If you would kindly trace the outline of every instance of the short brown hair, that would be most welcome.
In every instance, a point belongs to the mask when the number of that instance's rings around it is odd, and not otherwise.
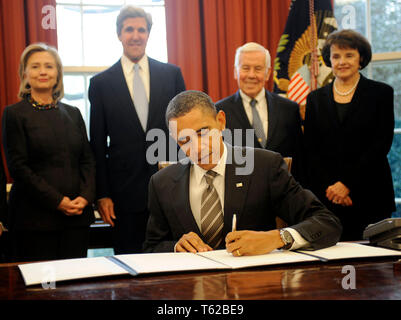
[[[116,24],[118,37],[119,35],[120,37],[123,26],[124,21],[128,18],[132,18],[141,17],[145,18],[147,26],[147,27],[149,34],[153,23],[152,21],[152,17],[150,13],[145,12],[145,10],[139,7],[131,6],[129,5],[122,8],[117,18]]]
[[[326,65],[331,68],[330,54],[331,46],[336,45],[341,48],[349,48],[358,50],[361,58],[360,65],[361,69],[365,68],[370,62],[372,57],[372,53],[371,46],[368,41],[364,36],[354,30],[348,29],[338,31],[334,32],[329,35],[323,47],[322,52],[322,56]]]
[[[57,81],[55,86],[53,87],[52,94],[53,99],[57,102],[61,100],[64,96],[63,75],[63,68],[61,60],[56,49],[56,48],[43,43],[36,43],[30,45],[26,47],[21,56],[19,68],[20,86],[18,94],[19,98],[23,99],[31,93],[31,88],[29,84],[26,79],[25,74],[28,60],[34,53],[39,52],[47,52],[51,54],[55,60],[56,64],[57,72]]]

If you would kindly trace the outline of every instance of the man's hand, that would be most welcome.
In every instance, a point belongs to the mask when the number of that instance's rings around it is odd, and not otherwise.
[[[83,210],[88,204],[88,201],[84,198],[80,196],[79,196],[73,200],[72,201],[73,204],[76,205]]]
[[[252,231],[246,230],[244,231],[236,231],[228,233],[226,237],[226,246],[227,252],[231,253],[235,256],[250,255],[256,255],[265,254],[283,246],[285,246],[280,236],[279,230],[263,231]]]
[[[113,228],[114,226],[114,221],[112,220],[116,219],[116,217],[114,211],[114,204],[111,198],[101,198],[103,199],[99,199],[97,203],[99,212],[104,222],[110,224]]]
[[[348,196],[344,198],[339,204],[343,206],[352,206],[352,199]]]
[[[6,227],[3,225],[1,221],[0,222],[0,236],[1,236],[3,232],[8,231]]]
[[[335,204],[341,205],[344,206],[352,206],[352,200],[349,195],[350,191],[342,182],[339,181],[334,184],[330,186],[326,189],[326,196],[329,200]]]
[[[73,203],[70,198],[65,196],[60,203],[57,208],[58,210],[62,211],[65,215],[70,216],[78,215],[82,214],[83,211],[81,207],[77,203]]]
[[[185,234],[180,238],[175,247],[176,252],[193,252],[191,253],[201,252],[212,251],[213,249],[202,241],[202,240],[196,233],[192,232]]]

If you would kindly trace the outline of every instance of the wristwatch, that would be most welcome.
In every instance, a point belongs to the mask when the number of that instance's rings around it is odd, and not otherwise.
[[[279,249],[287,250],[291,248],[294,242],[294,240],[290,232],[284,229],[280,229],[279,232],[280,232],[280,236],[283,242],[284,242],[284,246]]]

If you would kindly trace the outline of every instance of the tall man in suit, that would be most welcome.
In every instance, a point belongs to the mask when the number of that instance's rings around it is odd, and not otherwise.
[[[269,51],[259,44],[251,42],[243,45],[236,50],[234,70],[234,77],[238,84],[239,90],[234,94],[216,103],[216,109],[225,111],[227,122],[227,130],[242,129],[242,141],[233,138],[233,145],[249,146],[271,150],[279,153],[284,157],[293,157],[292,172],[297,180],[302,181],[302,133],[299,107],[296,103],[270,92],[264,88],[271,75],[271,61]],[[245,129],[254,129],[254,135],[247,138]]]
[[[301,187],[288,171],[282,157],[277,153],[263,149],[235,147],[223,143],[222,131],[225,127],[225,115],[223,111],[217,112],[213,102],[206,94],[196,91],[186,91],[176,96],[168,105],[166,116],[171,134],[188,158],[167,167],[153,175],[149,184],[149,208],[150,214],[144,247],[146,252],[175,251],[199,252],[225,247],[235,256],[267,253],[277,248],[294,249],[302,247],[317,249],[333,245],[338,241],[341,233],[341,226],[338,219],[309,191]],[[279,230],[275,229],[275,216],[279,216],[289,222],[290,228]],[[244,164],[243,157],[244,153],[246,161],[250,161],[253,169],[249,174],[241,175]],[[231,232],[234,213],[236,216],[236,231]]]
[[[141,252],[148,217],[147,204],[147,187],[151,175],[157,171],[157,166],[149,164],[146,158],[146,151],[151,142],[146,139],[147,132],[155,127],[167,132],[164,115],[168,102],[178,93],[186,89],[180,69],[173,65],[159,62],[147,56],[145,51],[152,24],[151,16],[142,9],[137,7],[127,6],[122,9],[117,19],[117,33],[123,47],[123,55],[119,61],[108,69],[92,78],[89,89],[89,98],[91,103],[90,124],[90,140],[97,162],[97,202],[99,211],[104,221],[113,227],[113,239],[115,253],[126,253]]]

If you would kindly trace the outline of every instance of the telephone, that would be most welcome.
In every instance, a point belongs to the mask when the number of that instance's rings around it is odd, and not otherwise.
[[[399,250],[401,250],[401,218],[388,218],[373,224],[368,225],[363,234],[363,239],[369,239],[370,243],[377,246],[389,248]]]

